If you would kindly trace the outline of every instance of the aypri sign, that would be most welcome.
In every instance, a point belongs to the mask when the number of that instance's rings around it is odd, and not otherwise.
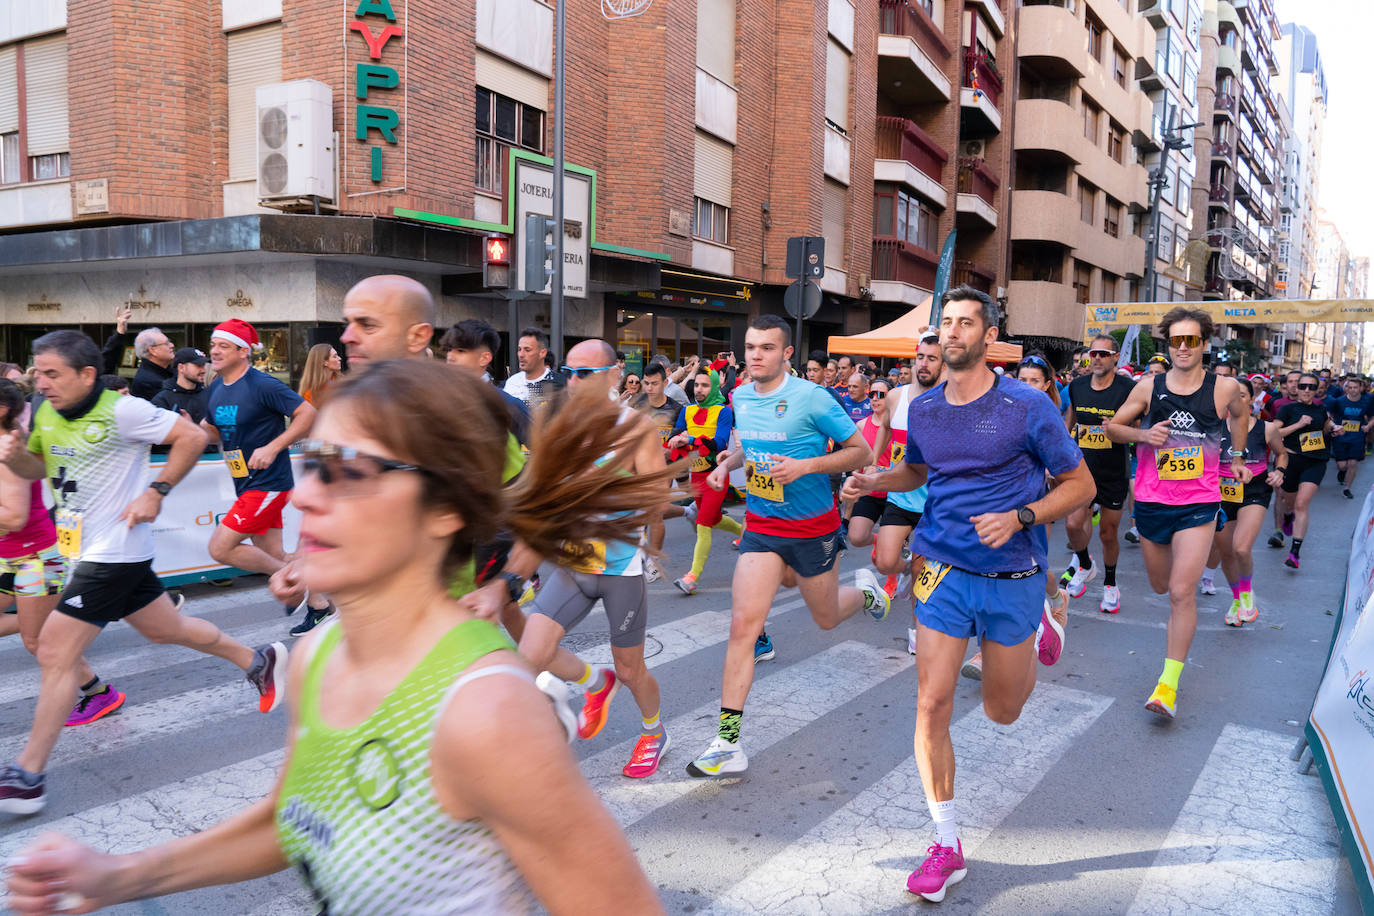
[[[355,68],[355,95],[359,101],[356,107],[355,139],[366,143],[374,130],[381,140],[393,147],[398,144],[397,133],[401,118],[395,109],[375,102],[391,102],[389,97],[400,84],[400,73],[390,62],[404,60],[404,28],[399,24],[390,0],[359,0],[352,19],[347,24],[348,31],[358,33],[366,44],[369,58],[380,63],[359,63]],[[383,146],[371,145],[370,150],[370,178],[375,183],[381,183],[383,175]],[[374,89],[383,91],[381,99],[372,99]],[[392,38],[400,39],[389,51],[387,47]],[[381,63],[385,53],[388,63]]]

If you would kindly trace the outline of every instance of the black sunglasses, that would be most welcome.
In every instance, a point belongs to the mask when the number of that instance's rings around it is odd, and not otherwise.
[[[880,400],[886,398],[886,392],[878,390],[871,390],[868,396],[870,400]]]
[[[369,454],[352,447],[342,446],[318,440],[310,440],[302,443],[300,451],[303,458],[301,468],[303,474],[317,474],[324,485],[329,486],[339,483],[344,485],[357,484],[372,480],[387,472],[394,471],[407,471],[429,474],[427,470],[418,466]]]
[[[1300,383],[1296,386],[1298,390],[1315,390],[1320,386],[1315,383]]]
[[[1091,357],[1103,357],[1103,358],[1116,356],[1116,351],[1104,349],[1093,349],[1088,351],[1088,355]]]

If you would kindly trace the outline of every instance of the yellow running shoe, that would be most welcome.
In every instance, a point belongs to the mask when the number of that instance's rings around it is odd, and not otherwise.
[[[1243,623],[1250,623],[1255,622],[1258,618],[1258,609],[1254,602],[1253,592],[1242,592],[1240,597],[1239,618]]]
[[[1160,681],[1156,686],[1152,695],[1145,705],[1146,709],[1159,715],[1171,719],[1175,717],[1176,699],[1176,689]]]
[[[1224,622],[1227,626],[1238,627],[1242,627],[1242,620],[1240,616],[1241,604],[1240,599],[1234,599],[1224,618]]]

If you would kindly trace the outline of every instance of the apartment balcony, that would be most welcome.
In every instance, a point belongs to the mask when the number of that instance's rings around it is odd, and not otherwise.
[[[1228,141],[1220,141],[1213,144],[1212,149],[1212,158],[1217,159],[1221,159],[1229,162],[1233,160],[1234,148],[1232,143]]]
[[[1139,12],[1157,29],[1168,25],[1169,5],[1168,0],[1140,0]]]
[[[1015,335],[1052,336],[1076,339],[1082,332],[1085,305],[1079,302],[1072,284],[1061,282],[1011,279],[1007,285],[1007,311],[1008,333]]]
[[[1016,54],[1018,58],[1032,64],[1047,78],[1074,80],[1084,75],[1086,52],[1083,25],[1072,11],[1063,7],[1049,5],[1021,6],[1018,15]]]
[[[949,158],[948,153],[912,121],[902,118],[878,117],[876,129],[876,151],[874,167],[874,180],[904,184],[942,208],[947,207],[947,197],[942,178],[943,167]]]
[[[966,0],[965,8],[976,8],[982,11],[984,17],[996,36],[999,40],[1005,34],[1005,17],[1001,7],[1005,0]]]
[[[1235,76],[1241,74],[1240,58],[1235,49],[1223,44],[1218,45],[1216,70],[1218,74],[1229,74]]]
[[[878,71],[879,87],[900,104],[906,105],[951,100],[953,89],[944,69],[954,50],[939,28],[923,10],[900,0],[879,0],[880,30],[878,45]]]
[[[1236,202],[1248,202],[1251,198],[1251,189],[1246,179],[1237,176],[1233,191],[1234,198]]]
[[[1017,190],[1015,194],[1010,226],[1010,238],[1015,241],[1053,242],[1070,249],[1078,247],[1081,234],[1094,229],[1081,221],[1078,203],[1065,194],[1054,191]]]
[[[1230,191],[1224,187],[1212,187],[1209,191],[1208,199],[1209,203],[1209,207],[1218,207],[1224,209],[1229,208],[1232,196]]]
[[[992,59],[972,49],[965,49],[963,64],[963,86],[961,90],[961,137],[975,139],[995,135],[1001,131],[1001,115],[998,106],[1004,83]]]
[[[874,251],[871,270],[873,281],[907,285],[919,290],[929,291],[933,289],[939,260],[938,254],[895,237],[876,237],[874,241]],[[895,289],[884,290],[888,295],[880,296],[875,288],[875,298],[881,298],[885,301],[906,301],[906,293]]]
[[[992,294],[992,286],[996,279],[995,272],[984,267],[971,260],[963,259],[958,259],[954,261],[951,273],[951,286],[968,285],[988,294]]]
[[[998,223],[998,191],[1001,183],[982,159],[960,159],[956,202],[957,220],[959,224],[971,228],[995,229]]]
[[[1015,108],[1015,148],[1018,152],[1039,151],[1058,154],[1077,164],[1082,162],[1091,151],[1083,148],[1089,145],[1083,134],[1081,115],[1071,105],[1056,99],[1018,99]]]
[[[1215,96],[1213,115],[1214,119],[1225,119],[1234,120],[1236,115],[1237,97],[1233,94],[1224,94]]]
[[[1238,32],[1242,30],[1242,24],[1239,16],[1234,6],[1226,0],[1220,0],[1217,4],[1217,13],[1218,31],[1228,26]]]

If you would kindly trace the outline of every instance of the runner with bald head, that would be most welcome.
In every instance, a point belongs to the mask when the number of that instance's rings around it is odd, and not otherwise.
[[[437,313],[433,297],[425,286],[412,278],[399,275],[378,275],[364,279],[353,286],[345,296],[343,313],[346,327],[340,339],[346,347],[351,369],[364,368],[368,363],[387,359],[423,357],[433,333]]]

